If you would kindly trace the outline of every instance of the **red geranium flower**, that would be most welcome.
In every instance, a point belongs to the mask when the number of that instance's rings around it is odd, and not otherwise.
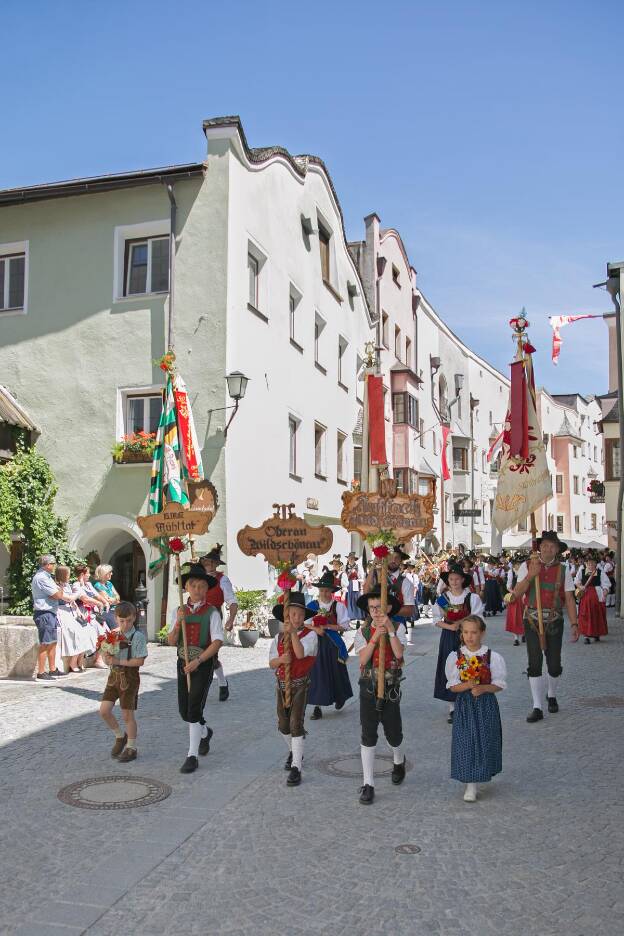
[[[169,547],[170,551],[177,554],[182,552],[186,549],[186,545],[182,539],[178,537],[174,537],[169,540]]]
[[[389,555],[390,551],[388,547],[384,544],[382,544],[373,548],[373,554],[378,558],[383,558]]]
[[[288,572],[282,572],[277,581],[278,587],[284,591],[290,590],[296,585],[296,580],[292,578]]]

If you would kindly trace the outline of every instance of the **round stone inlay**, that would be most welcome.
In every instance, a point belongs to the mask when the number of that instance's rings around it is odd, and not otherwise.
[[[150,805],[166,799],[172,793],[172,788],[165,783],[142,777],[125,777],[117,775],[84,779],[63,788],[57,794],[59,800],[65,804],[85,809],[114,810]]]
[[[315,761],[314,765],[322,772],[332,777],[349,778],[362,778],[362,767],[360,754],[350,754],[324,760]],[[385,754],[377,754],[375,762],[375,777],[386,777],[392,775],[393,757]],[[384,769],[378,769],[378,765],[381,760],[390,765]],[[411,770],[411,763],[406,759],[406,770]]]
[[[394,850],[396,854],[403,855],[412,855],[417,854],[421,852],[421,848],[419,846],[412,844],[402,844],[397,846],[396,846]]]

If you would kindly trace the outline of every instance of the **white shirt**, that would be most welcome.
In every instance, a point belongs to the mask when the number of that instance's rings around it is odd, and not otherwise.
[[[414,584],[405,576],[402,583],[401,589],[404,606],[415,606],[415,595]],[[391,582],[396,582],[397,578],[401,575],[400,569],[395,572],[389,572],[389,578]]]
[[[236,603],[236,596],[231,581],[227,575],[223,573],[218,583],[223,593],[225,602],[228,606],[233,603]]]
[[[368,645],[360,627],[357,631],[355,637],[352,649],[353,649],[354,653],[358,653]],[[396,636],[403,647],[407,646],[407,631],[404,624],[400,623],[395,629]]]
[[[605,571],[597,571],[592,580],[592,585],[594,585],[599,601],[604,601],[608,592],[610,591],[611,583]],[[575,586],[582,586],[582,580],[585,570],[583,566],[581,566],[574,580]]]
[[[564,591],[569,592],[574,592],[574,583],[569,569],[565,565],[564,586]],[[528,577],[528,564],[524,561],[520,567],[517,574],[517,581],[518,583]]]
[[[473,582],[476,589],[479,590],[484,586],[485,582],[485,577],[483,569],[480,565],[479,567],[474,567],[473,574]]]
[[[492,650],[490,661],[490,665],[492,680],[492,684],[498,686],[502,689],[507,688],[506,676],[506,665],[502,656]],[[461,684],[459,671],[456,665],[458,657],[457,652],[452,651],[447,658],[445,666],[445,672],[447,680],[447,688]],[[473,656],[482,656],[487,653],[488,647],[484,645],[477,651],[470,651],[464,644],[460,648],[460,652],[468,657]]]
[[[337,625],[342,629],[350,629],[350,621],[347,608],[343,603],[336,601],[336,611]],[[326,604],[317,599],[319,606],[319,614],[327,613],[330,609],[333,602],[326,603]]]
[[[224,630],[221,615],[218,610],[213,608],[210,617],[210,636],[211,642],[217,640],[224,641]],[[168,631],[170,632],[174,627],[177,620],[178,607],[172,609]],[[201,602],[190,607],[191,612],[201,607]],[[185,609],[189,611],[189,606],[185,604]]]
[[[317,634],[313,632],[311,632],[300,638],[305,657],[317,655],[318,647],[318,639]],[[280,655],[278,651],[278,637],[275,637],[272,641],[269,652],[269,660],[275,659]]]
[[[446,595],[451,605],[458,607],[463,604],[467,595],[470,594],[470,600],[471,614],[475,614],[482,615],[484,608],[481,598],[476,593],[471,593],[469,589],[464,589],[460,596],[456,596],[447,591]],[[444,619],[444,610],[439,604],[434,603],[432,610],[432,623],[439,621]]]

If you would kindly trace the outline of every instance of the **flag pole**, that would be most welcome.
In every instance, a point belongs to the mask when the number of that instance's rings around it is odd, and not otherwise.
[[[179,553],[175,553],[175,558],[180,609],[184,611],[183,587],[181,577],[181,565]],[[189,661],[188,654],[188,648],[186,626],[185,618],[183,617],[181,624],[184,658],[185,666],[188,666]],[[191,690],[191,674],[187,672],[186,675],[187,687],[189,695]]]

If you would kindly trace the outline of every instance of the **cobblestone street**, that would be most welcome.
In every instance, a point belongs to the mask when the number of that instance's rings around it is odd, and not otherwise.
[[[0,930],[3,934],[222,934],[264,936],[276,934],[400,934],[544,936],[618,936],[624,931],[621,728],[624,705],[622,625],[611,618],[609,637],[599,644],[566,645],[559,713],[534,726],[524,722],[530,706],[524,647],[514,648],[500,616],[490,622],[491,646],[505,655],[510,689],[500,695],[504,734],[504,772],[471,804],[463,803],[461,785],[450,780],[450,733],[444,704],[432,700],[438,633],[428,623],[413,631],[404,686],[404,724],[410,769],[403,787],[392,787],[388,776],[377,776],[375,806],[366,809],[356,801],[360,778],[357,700],[309,725],[302,787],[288,790],[282,765],[287,751],[275,728],[273,677],[266,667],[268,640],[253,650],[226,648],[221,655],[232,685],[230,701],[219,704],[214,683],[205,712],[214,733],[211,751],[191,777],[178,773],[187,751],[187,729],[177,715],[172,649],[150,646],[149,664],[144,671],[139,713],[139,760],[123,768],[110,759],[111,736],[99,719],[96,706],[106,673],[94,671],[45,686],[13,683],[0,685],[2,803],[3,807]],[[148,807],[110,811],[74,808],[56,799],[61,787],[85,778],[134,775],[170,784],[171,797]],[[352,682],[356,688],[356,661],[349,661]],[[378,758],[378,774],[389,765]]]

